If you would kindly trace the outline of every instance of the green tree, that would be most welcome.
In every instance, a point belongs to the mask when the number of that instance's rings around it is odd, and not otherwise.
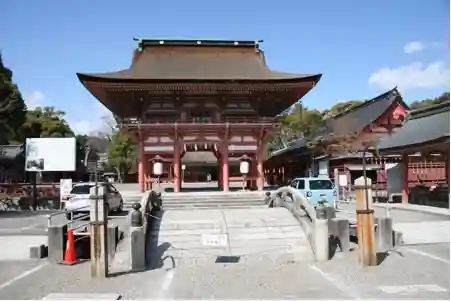
[[[445,92],[440,95],[440,96],[433,98],[429,98],[422,100],[418,101],[414,101],[409,105],[412,110],[417,109],[418,109],[434,105],[444,102],[450,101],[450,94],[449,92]]]
[[[37,107],[36,109],[28,111],[26,115],[26,121],[20,128],[18,132],[18,140],[23,142],[26,138],[53,137],[74,137],[74,133],[65,119],[65,112],[57,110],[53,107]]]
[[[109,136],[109,142],[107,151],[108,159],[108,165],[115,169],[119,180],[121,182],[123,177],[132,167],[137,161],[136,149],[133,141],[130,137],[119,131],[117,131]]]
[[[323,113],[316,109],[310,109],[299,104],[297,104],[292,110],[278,117],[277,120],[279,127],[277,131],[268,137],[266,147],[266,152],[270,153],[278,149],[286,148],[290,141],[303,137],[308,137],[324,125]]]
[[[17,130],[20,128],[25,121],[26,109],[25,103],[17,86],[13,83],[12,78],[13,74],[11,70],[4,66],[0,52],[0,144],[8,144],[16,135]]]
[[[326,109],[323,113],[324,118],[330,118],[334,116],[342,113],[362,104],[365,101],[359,100],[353,100],[349,101],[345,101],[339,102],[334,105],[329,109]]]

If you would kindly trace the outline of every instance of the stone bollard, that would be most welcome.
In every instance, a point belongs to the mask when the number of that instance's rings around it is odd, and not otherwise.
[[[269,191],[265,193],[265,204],[269,206],[269,207],[273,207],[273,204],[271,202],[271,191],[270,193]]]
[[[49,262],[54,263],[59,263],[63,261],[64,257],[65,249],[66,245],[66,241],[67,225],[52,225],[48,227],[48,258]]]
[[[107,250],[109,258],[109,262],[112,262],[113,259],[116,251],[116,247],[118,243],[119,239],[119,230],[118,225],[112,224],[108,224],[107,231],[107,237],[108,235],[107,242]]]
[[[138,202],[132,205],[133,210],[130,215],[130,220],[131,224],[130,231],[130,265],[132,271],[141,271],[145,270],[146,266],[145,259],[145,233],[143,223],[143,218],[142,214],[140,210],[141,206]]]
[[[377,226],[375,233],[375,237],[376,247],[377,252],[385,252],[392,249],[394,245],[393,232],[393,223],[391,217],[376,217],[375,219]]]
[[[321,203],[316,209],[316,219],[314,220],[313,231],[314,250],[315,256],[316,261],[321,262],[329,260],[329,229],[327,215],[327,208]]]
[[[348,219],[340,218],[332,218],[330,221],[331,229],[330,234],[332,234],[337,241],[340,248],[341,252],[349,252],[350,250],[350,240],[349,225],[349,221]]]

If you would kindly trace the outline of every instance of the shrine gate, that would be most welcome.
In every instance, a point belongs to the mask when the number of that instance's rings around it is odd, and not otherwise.
[[[133,54],[131,65],[128,69],[115,72],[95,74],[79,73],[77,75],[82,84],[104,105],[114,114],[120,125],[122,130],[134,137],[139,147],[139,158],[138,181],[142,191],[150,189],[157,178],[152,173],[152,164],[157,161],[163,162],[164,172],[160,180],[173,182],[175,193],[180,191],[182,182],[181,159],[187,151],[212,151],[218,160],[218,185],[225,191],[229,191],[229,180],[244,180],[239,177],[231,177],[229,173],[229,159],[245,156],[250,159],[250,169],[247,177],[249,188],[262,190],[264,185],[263,157],[265,137],[275,128],[275,117],[300,99],[314,87],[321,78],[321,74],[305,75],[277,72],[268,68],[263,51],[259,48],[259,42],[250,41],[200,40],[168,40],[138,39],[138,44]]]

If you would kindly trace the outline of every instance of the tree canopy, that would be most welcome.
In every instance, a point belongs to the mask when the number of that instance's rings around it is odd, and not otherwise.
[[[17,86],[12,82],[13,72],[4,65],[1,54],[0,52],[0,144],[8,144],[15,136],[17,131],[25,121],[26,117],[26,105]]]
[[[74,133],[65,119],[65,112],[57,110],[53,107],[38,107],[33,110],[26,111],[26,119],[22,126],[18,129],[16,137],[17,141],[23,141],[27,138],[52,137],[73,137]]]
[[[108,164],[116,170],[118,177],[119,181],[122,181],[122,176],[129,172],[130,169],[135,165],[137,157],[135,145],[131,137],[126,135],[120,131],[116,131],[109,136],[109,142],[107,151],[108,159]]]
[[[414,101],[409,105],[411,109],[418,109],[429,106],[439,104],[443,102],[451,101],[450,100],[450,93],[448,92],[444,92],[444,93],[437,97],[433,98],[429,98],[422,100],[418,101]]]

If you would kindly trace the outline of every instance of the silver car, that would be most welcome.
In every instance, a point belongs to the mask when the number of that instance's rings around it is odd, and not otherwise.
[[[65,210],[67,211],[66,216],[68,220],[72,220],[71,211],[72,211],[74,216],[78,214],[84,214],[89,213],[91,209],[90,206],[90,192],[91,188],[95,187],[95,182],[82,182],[74,185],[68,196],[64,196],[65,202]],[[107,182],[100,182],[97,187],[103,187],[104,193],[106,193],[108,202],[105,209],[109,213],[115,211],[119,212],[123,210],[123,200],[122,196],[115,187],[111,184]]]

